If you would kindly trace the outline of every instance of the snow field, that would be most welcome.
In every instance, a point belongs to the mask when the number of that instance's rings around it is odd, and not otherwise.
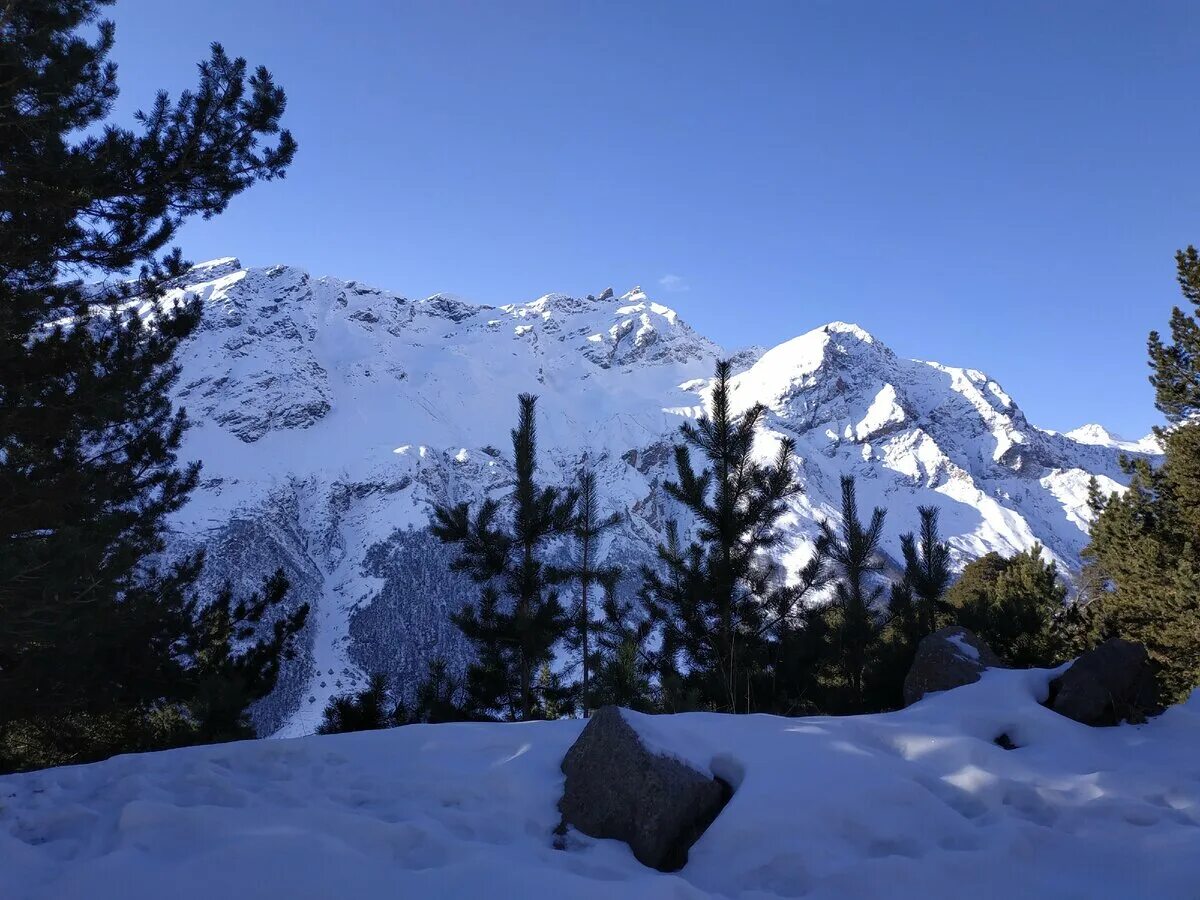
[[[0,898],[145,900],[207,898],[479,897],[818,898],[1196,898],[1200,869],[1200,696],[1144,726],[1091,730],[1039,706],[1053,672],[991,670],[979,683],[929,698],[903,712],[863,717],[794,719],[696,714],[663,717],[627,716],[649,745],[720,774],[737,788],[731,802],[692,849],[687,867],[672,875],[642,868],[623,844],[569,833],[564,851],[554,849],[561,760],[583,722],[414,726],[382,732],[247,742],[116,758],[102,763],[0,778]],[[1006,751],[993,742],[1003,732],[1019,749]]]

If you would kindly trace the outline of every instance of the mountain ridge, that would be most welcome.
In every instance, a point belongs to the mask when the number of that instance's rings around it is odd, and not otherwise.
[[[525,303],[485,307],[442,293],[421,300],[284,265],[247,269],[232,257],[201,264],[173,285],[164,302],[197,296],[206,305],[202,325],[180,350],[181,376],[174,395],[195,422],[180,455],[205,461],[201,487],[174,521],[176,549],[207,548],[206,585],[228,580],[246,588],[281,564],[294,583],[293,600],[314,606],[300,656],[256,715],[262,730],[296,734],[312,730],[329,695],[359,682],[366,671],[385,670],[405,692],[435,654],[461,669],[468,654],[448,615],[475,592],[467,580],[446,571],[450,555],[425,530],[431,504],[502,494],[509,479],[508,445],[518,392],[539,393],[540,462],[547,481],[568,482],[583,461],[596,470],[606,502],[623,513],[623,523],[604,549],[632,569],[648,561],[675,510],[659,488],[671,474],[671,445],[681,420],[702,416],[714,365],[727,351],[641,290],[583,298],[551,293]],[[1011,554],[1040,542],[1069,576],[1086,541],[1088,480],[1094,475],[1106,490],[1120,489],[1122,453],[1151,454],[1153,446],[1121,442],[1096,428],[1068,435],[1034,427],[998,382],[978,370],[902,358],[860,326],[835,321],[773,346],[734,353],[733,401],[738,408],[761,402],[768,408],[758,447],[764,455],[789,436],[805,493],[789,506],[782,564],[791,573],[805,562],[820,519],[837,519],[838,478],[846,473],[858,479],[861,505],[888,507],[887,551],[896,554],[899,534],[915,528],[917,504],[937,503],[957,566],[990,550]]]

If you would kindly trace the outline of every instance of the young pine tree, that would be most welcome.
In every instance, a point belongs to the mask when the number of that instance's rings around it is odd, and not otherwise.
[[[891,585],[884,624],[875,653],[871,691],[871,706],[877,709],[894,709],[903,705],[903,681],[911,666],[920,641],[948,620],[951,609],[944,596],[952,581],[949,544],[941,540],[938,528],[938,508],[922,505],[918,510],[920,522],[919,532],[903,534],[900,539],[904,570],[901,579]]]
[[[818,714],[823,711],[824,695],[820,682],[822,664],[826,660],[828,645],[827,616],[820,608],[806,604],[805,598],[825,586],[829,581],[828,546],[825,536],[819,535],[814,545],[812,556],[800,570],[791,586],[780,586],[768,594],[769,617],[763,628],[772,637],[768,649],[768,661],[758,674],[756,692],[761,710],[783,715]]]
[[[657,670],[658,656],[648,648],[655,627],[640,604],[620,599],[616,591],[617,578],[606,578],[604,582],[603,616],[596,631],[598,658],[592,696],[596,706],[612,704],[644,712],[656,711],[656,703],[651,677]]]
[[[357,692],[331,697],[325,708],[322,722],[317,729],[317,734],[335,734],[387,728],[397,723],[389,710],[387,676],[377,673],[372,675],[363,689]]]
[[[1096,579],[1105,589],[1093,604],[1100,632],[1142,642],[1159,667],[1164,700],[1181,701],[1200,683],[1200,418],[1200,320],[1200,252],[1191,246],[1176,255],[1177,279],[1188,306],[1171,311],[1169,343],[1152,331],[1148,343],[1156,405],[1170,424],[1155,430],[1164,448],[1164,461],[1156,469],[1143,459],[1127,464],[1133,478],[1125,494],[1093,499],[1096,515],[1091,530],[1091,544],[1084,553]]]
[[[939,509],[932,506],[920,506],[918,511],[920,522],[919,539],[911,533],[901,536],[902,555],[905,563],[904,580],[912,589],[918,622],[923,636],[936,630],[948,610],[944,595],[953,579],[950,563],[950,545],[941,540],[938,528]]]
[[[760,404],[735,415],[730,396],[731,364],[724,360],[717,365],[709,415],[680,427],[683,440],[675,449],[677,481],[664,484],[666,492],[685,507],[697,523],[696,539],[683,549],[675,539],[657,548],[661,570],[645,568],[642,592],[651,615],[661,629],[665,667],[673,668],[672,654],[682,659],[686,673],[680,680],[685,693],[691,693],[707,708],[732,712],[753,710],[752,682],[768,660],[770,608],[788,604],[771,595],[776,591],[786,592],[793,605],[799,602],[790,588],[774,583],[768,554],[783,540],[777,524],[789,500],[801,491],[792,464],[793,442],[783,439],[772,463],[758,463],[753,454],[754,437],[766,411]],[[693,469],[691,451],[694,447],[704,456],[705,467],[698,473]]]
[[[846,709],[859,712],[864,708],[870,666],[877,648],[881,630],[879,603],[884,589],[876,577],[883,571],[884,561],[879,551],[886,511],[875,507],[869,524],[863,525],[858,516],[855,481],[852,477],[843,476],[841,480],[842,504],[842,525],[836,529],[827,520],[820,523],[836,579],[832,610],[832,644],[845,695]]]
[[[460,549],[453,567],[466,572],[482,586],[480,602],[464,607],[453,619],[477,651],[477,660],[468,671],[467,693],[476,713],[501,713],[514,720],[541,717],[550,704],[561,702],[557,685],[536,682],[540,670],[551,662],[555,645],[565,636],[569,623],[554,586],[555,572],[545,559],[550,541],[570,533],[575,523],[576,493],[536,484],[536,397],[523,393],[519,398],[519,421],[512,433],[516,480],[508,505],[507,521],[503,521],[501,505],[489,497],[472,517],[468,504],[436,507],[433,534]]]
[[[460,681],[449,673],[445,660],[437,657],[430,662],[427,675],[418,688],[412,713],[397,713],[398,725],[401,718],[409,722],[434,724],[470,720],[464,708],[465,699]]]
[[[570,618],[572,623],[569,643],[581,658],[581,677],[580,700],[585,717],[593,707],[593,697],[591,689],[591,674],[596,661],[593,633],[599,623],[595,620],[591,598],[592,588],[616,581],[620,574],[620,568],[601,564],[598,558],[600,537],[620,522],[619,514],[614,513],[606,517],[601,516],[599,495],[594,472],[585,468],[579,474],[576,514],[571,533],[575,543],[575,558],[572,566],[562,572],[561,576],[578,583],[580,591],[579,601]]]
[[[954,579],[950,567],[950,546],[942,541],[938,529],[939,510],[932,506],[920,506],[918,510],[920,521],[919,537],[911,532],[901,536],[901,548],[904,565],[902,580],[893,587],[888,607],[907,644],[914,648],[924,636],[936,631],[950,610],[943,596]]]
[[[164,548],[165,520],[182,506],[198,478],[198,465],[179,467],[176,456],[187,420],[167,394],[177,375],[173,352],[199,321],[197,304],[159,308],[152,327],[143,323],[130,297],[157,298],[163,282],[186,267],[177,253],[158,258],[185,219],[214,216],[253,181],[282,176],[297,148],[289,133],[278,130],[286,98],[264,68],[252,73],[216,45],[199,70],[199,85],[172,100],[163,91],[130,129],[106,122],[117,94],[116,67],[109,59],[115,28],[99,16],[105,0],[23,0],[0,9],[0,498],[0,744],[6,731],[57,733],[56,721],[134,722],[184,697],[164,695],[165,685],[180,685],[176,652],[188,628],[186,591],[200,569],[197,559],[162,565],[152,562]],[[83,288],[81,279],[106,280],[103,287]],[[95,755],[82,745],[73,760]]]

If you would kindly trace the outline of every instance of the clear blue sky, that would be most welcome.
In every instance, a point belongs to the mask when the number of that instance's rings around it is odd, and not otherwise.
[[[857,322],[902,354],[985,369],[1006,387],[1036,424],[1064,429],[1095,420],[1135,437],[1158,421],[1146,379],[1145,332],[1164,325],[1175,301],[1173,251],[1200,238],[1200,114],[1200,4],[1193,2],[834,3],[830,2],[388,2],[381,0],[207,0],[203,3],[121,0],[113,10],[123,89],[121,116],[148,104],[156,87],[187,87],[210,40],[271,69],[289,94],[288,122],[301,146],[289,178],[252,189],[216,220],[187,227],[180,240],[191,259],[235,254],[250,266],[284,262],[420,296],[444,289],[487,304],[527,300],[553,290],[580,294],[641,284],[726,347],[775,343],[835,318]]]

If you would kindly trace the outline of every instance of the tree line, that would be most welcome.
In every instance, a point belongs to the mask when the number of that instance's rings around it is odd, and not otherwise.
[[[920,507],[918,531],[901,536],[902,577],[888,585],[883,576],[884,508],[861,517],[853,478],[843,478],[840,523],[823,522],[809,558],[790,581],[775,557],[785,537],[780,523],[799,488],[790,439],[780,440],[772,460],[758,461],[754,445],[766,411],[760,404],[735,415],[730,402],[731,365],[723,360],[716,367],[709,415],[682,425],[674,450],[675,478],[662,486],[695,524],[690,541],[682,542],[678,521],[669,522],[654,563],[633,574],[597,563],[599,536],[619,523],[619,515],[601,516],[595,473],[584,467],[571,488],[547,487],[536,480],[536,397],[521,394],[513,432],[514,484],[506,500],[435,507],[432,531],[459,552],[453,565],[480,583],[480,597],[453,617],[477,653],[462,684],[453,684],[439,660],[413,708],[386,709],[386,684],[377,676],[360,694],[332,700],[322,729],[334,731],[418,721],[484,718],[517,720],[581,714],[609,702],[649,711],[713,710],[732,713],[843,714],[899,707],[903,679],[921,637],[954,620],[980,632],[1013,665],[1047,665],[1066,648],[1064,585],[1037,547],[1006,560],[995,553],[974,562],[954,581],[949,546],[939,535],[937,508]],[[634,600],[621,600],[618,586],[627,577],[639,582]],[[557,565],[565,542],[570,564]],[[427,700],[435,695],[442,701],[434,711]]]
[[[854,479],[842,477],[840,521],[823,521],[807,563],[788,581],[777,558],[788,501],[800,494],[790,439],[780,439],[773,459],[761,462],[753,450],[766,411],[760,404],[735,414],[730,401],[731,363],[718,362],[707,416],[682,425],[674,451],[675,478],[662,486],[695,524],[685,541],[677,521],[669,522],[655,564],[633,574],[597,564],[597,537],[620,521],[616,513],[602,519],[594,472],[583,469],[571,489],[540,485],[536,477],[536,397],[521,395],[517,427],[512,432],[516,482],[506,502],[487,499],[473,512],[467,504],[435,508],[432,531],[459,551],[454,565],[480,584],[480,597],[453,618],[478,655],[461,685],[448,678],[444,662],[437,660],[414,708],[399,708],[373,725],[490,717],[515,720],[584,713],[606,702],[659,712],[707,710],[731,713],[848,714],[894,709],[902,705],[902,683],[921,639],[946,624],[966,626],[987,641],[1002,661],[1013,667],[1052,667],[1115,635],[1144,643],[1158,668],[1165,701],[1180,701],[1200,682],[1200,324],[1200,254],[1191,246],[1176,255],[1178,282],[1192,311],[1173,309],[1169,342],[1152,332],[1148,345],[1157,405],[1169,424],[1155,430],[1166,451],[1160,466],[1144,458],[1121,460],[1132,481],[1128,490],[1105,496],[1092,478],[1089,503],[1094,518],[1078,592],[1068,602],[1066,585],[1038,545],[1009,557],[992,552],[968,563],[957,577],[952,572],[950,546],[940,538],[937,507],[919,507],[917,529],[900,537],[900,577],[888,582],[882,543],[886,509],[860,513]],[[628,576],[641,581],[634,601],[619,600],[617,584]],[[554,565],[555,547],[564,539],[574,547],[572,566]],[[333,700],[324,730],[340,730],[336,710],[354,697]],[[579,592],[570,609],[560,599],[570,584]],[[387,691],[376,678],[366,693]]]

